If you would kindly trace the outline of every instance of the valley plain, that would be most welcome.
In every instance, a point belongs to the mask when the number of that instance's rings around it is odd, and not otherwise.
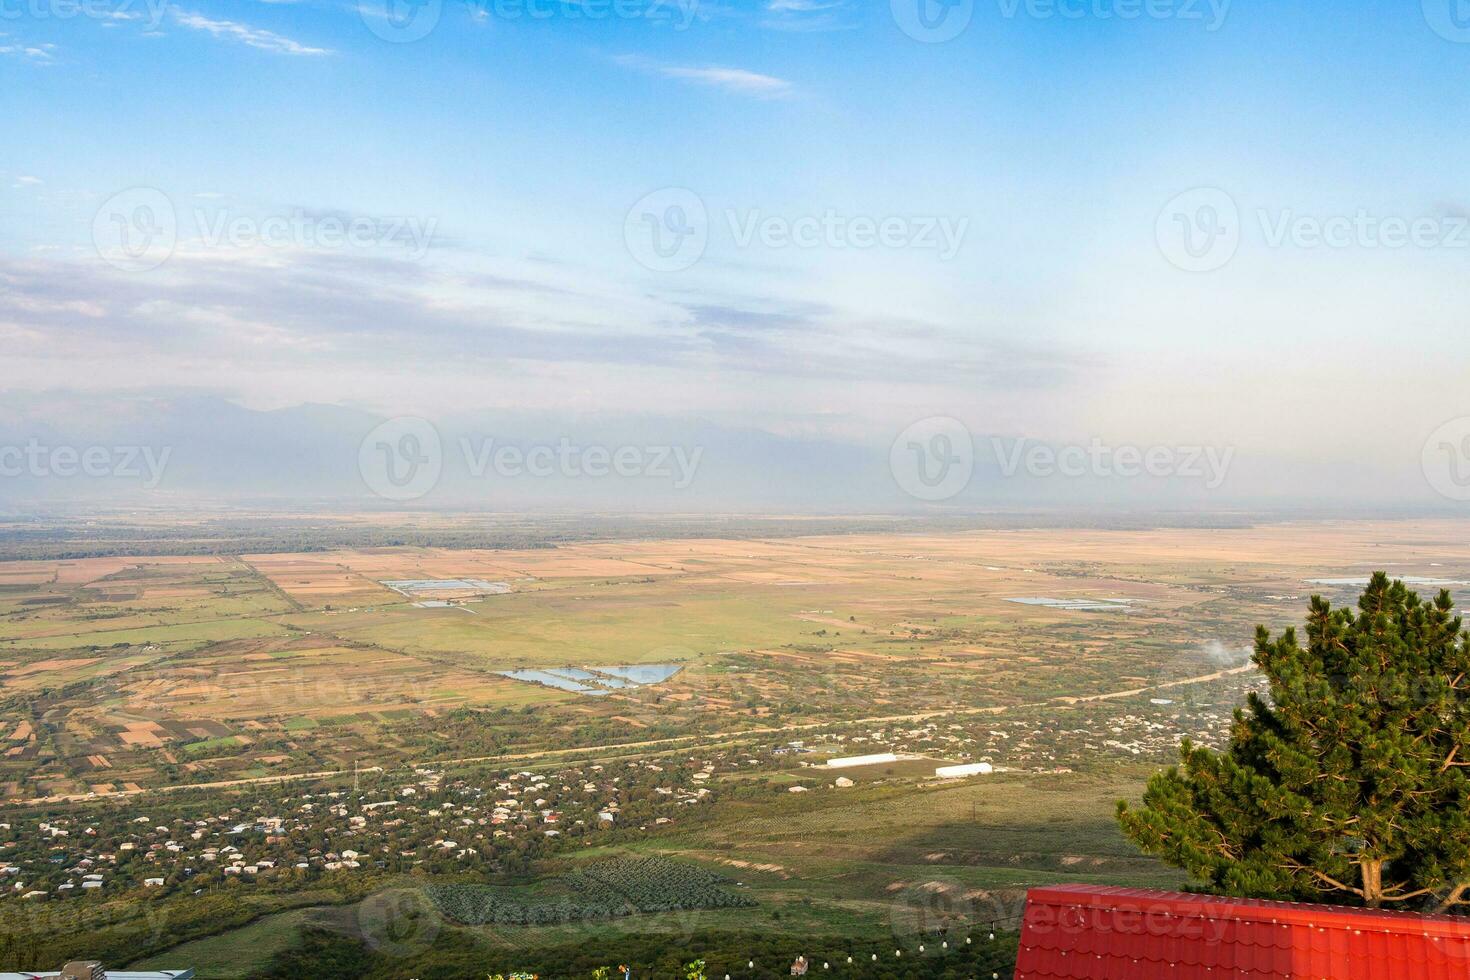
[[[443,920],[432,942],[461,942],[513,963],[530,948],[678,931],[777,934],[803,941],[879,934],[901,944],[963,926],[1003,932],[1026,886],[1065,879],[1177,886],[1178,876],[1131,851],[1112,825],[1112,802],[1135,794],[1184,736],[1217,743],[1256,677],[1248,661],[1254,627],[1298,625],[1313,592],[1346,602],[1374,569],[1463,595],[1470,577],[1470,540],[1464,522],[1284,522],[1214,529],[1027,529],[561,541],[553,547],[475,548],[392,546],[281,553],[120,555],[0,562],[0,790],[10,817],[3,859],[43,903],[118,909],[98,933],[158,964],[178,955],[246,965],[200,976],[245,976],[316,928],[336,929],[343,909],[411,883],[546,889],[556,876],[621,858],[654,857],[729,878],[750,901],[659,915],[634,908],[609,920],[520,923]],[[224,899],[230,911],[139,946],[138,898],[187,922],[189,909]],[[66,898],[61,886],[107,864],[98,853],[114,856],[101,887]],[[936,766],[985,762],[991,773],[955,781],[935,778]],[[827,758],[885,753],[894,760],[844,770],[826,767]],[[147,856],[128,870],[115,851],[128,841]],[[252,873],[224,872],[230,844]],[[12,887],[0,901],[0,919],[22,900]],[[372,823],[389,811],[401,819],[388,833]]]

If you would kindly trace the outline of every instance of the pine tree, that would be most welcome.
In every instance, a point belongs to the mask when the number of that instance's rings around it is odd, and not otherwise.
[[[1254,662],[1269,683],[1268,697],[1252,693],[1245,708],[1236,710],[1228,747],[1220,752],[1183,742],[1180,764],[1152,777],[1139,810],[1119,802],[1118,818],[1125,835],[1144,851],[1187,871],[1203,890],[1234,896],[1443,911],[1470,911],[1470,678],[1470,643],[1447,591],[1428,601],[1379,572],[1372,578],[1353,613],[1313,596],[1306,628],[1308,644],[1300,647],[1294,628],[1275,639],[1258,626]]]

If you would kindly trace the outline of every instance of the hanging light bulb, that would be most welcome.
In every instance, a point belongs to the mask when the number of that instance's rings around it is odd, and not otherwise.
[[[921,954],[925,951],[925,947],[922,943],[918,946],[918,950]]]

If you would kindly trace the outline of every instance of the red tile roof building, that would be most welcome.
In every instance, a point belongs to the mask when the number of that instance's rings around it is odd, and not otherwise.
[[[1072,885],[1032,889],[1028,895],[1015,978],[1019,980],[1379,980],[1470,980],[1470,918],[1242,899],[1121,888]]]

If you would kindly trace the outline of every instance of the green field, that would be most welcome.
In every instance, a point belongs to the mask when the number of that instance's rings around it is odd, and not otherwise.
[[[110,558],[0,563],[0,790],[11,806],[17,852],[30,880],[58,888],[83,853],[113,871],[120,920],[88,938],[106,952],[140,952],[151,965],[197,965],[201,978],[293,969],[293,950],[344,958],[376,979],[445,962],[510,965],[538,950],[622,949],[668,957],[695,934],[728,957],[720,936],[754,937],[784,955],[810,941],[829,951],[858,940],[906,949],[1013,925],[1027,888],[1060,881],[1179,888],[1182,879],[1129,847],[1113,823],[1116,800],[1137,797],[1150,773],[1174,760],[1181,738],[1218,745],[1235,706],[1260,684],[1247,659],[1255,627],[1300,623],[1311,578],[1350,575],[1377,562],[1406,574],[1470,578],[1463,524],[1385,523],[1156,531],[1029,530],[770,538],[629,539],[510,550],[399,546],[217,558]],[[669,664],[681,670],[659,682],[578,694],[503,676],[502,670]],[[433,917],[429,946],[384,953],[366,927],[405,895]],[[483,579],[510,587],[423,608],[378,584],[392,579]],[[1042,597],[1128,600],[1127,611],[1082,612],[1015,601]],[[71,833],[61,848],[38,824],[87,812],[99,836]],[[934,768],[973,760],[994,764],[991,775],[944,782]],[[888,751],[901,760],[862,768],[828,768],[827,758]],[[726,883],[657,912],[659,889],[696,893],[703,875]],[[81,956],[82,937],[54,929],[35,941]],[[596,883],[597,866],[644,869],[615,884]],[[101,859],[129,839],[146,862]],[[151,936],[141,912],[166,914],[168,934]],[[243,855],[225,874],[224,845]]]

